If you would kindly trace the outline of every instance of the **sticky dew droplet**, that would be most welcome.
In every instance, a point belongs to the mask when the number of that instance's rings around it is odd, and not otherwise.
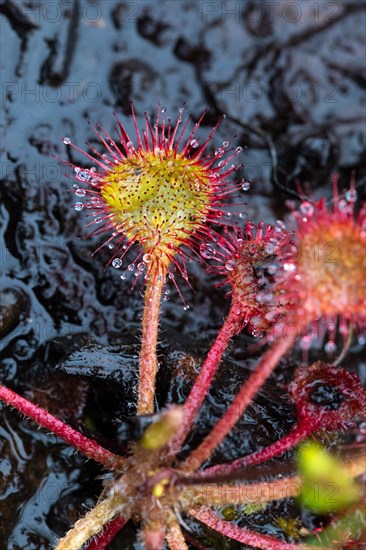
[[[291,273],[295,271],[296,269],[296,265],[292,263],[284,263],[283,267],[285,271]]]
[[[358,195],[357,191],[354,189],[349,189],[345,194],[345,198],[347,202],[352,203],[356,202]]]
[[[327,354],[332,354],[336,351],[337,347],[334,341],[330,340],[325,344],[324,349]]]
[[[84,171],[80,171],[78,174],[78,178],[83,181],[89,181],[90,177],[90,174],[88,172]]]
[[[236,265],[236,262],[234,260],[230,259],[231,260],[226,261],[225,266],[226,270],[229,271],[233,271]]]
[[[312,215],[314,212],[314,207],[310,202],[306,201],[305,201],[300,205],[300,209],[301,213],[308,217],[312,216]],[[308,220],[303,220],[306,221]]]
[[[119,269],[122,265],[122,260],[119,258],[114,258],[112,262],[112,266],[117,269]]]
[[[207,244],[205,243],[200,246],[200,253],[203,258],[207,259],[211,259],[215,255],[215,251],[214,247],[210,244]]]

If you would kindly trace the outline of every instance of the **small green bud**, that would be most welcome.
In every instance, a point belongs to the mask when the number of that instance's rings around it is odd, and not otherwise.
[[[153,451],[161,448],[169,442],[181,424],[183,419],[183,407],[176,405],[171,407],[164,413],[158,421],[150,425],[145,431],[140,441],[140,444],[144,449]]]

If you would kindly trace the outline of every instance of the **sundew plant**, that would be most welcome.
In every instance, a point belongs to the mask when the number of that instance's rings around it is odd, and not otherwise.
[[[72,169],[76,211],[86,211],[86,233],[100,237],[100,247],[111,251],[106,269],[119,270],[123,286],[129,273],[144,286],[136,407],[136,415],[150,419],[140,439],[130,442],[123,455],[109,450],[10,389],[0,386],[0,399],[111,472],[96,505],[75,523],[58,543],[55,550],[105,550],[118,533],[122,541],[124,525],[131,519],[138,525],[140,544],[148,550],[187,550],[191,542],[187,517],[249,548],[286,549],[321,547],[337,548],[360,537],[360,518],[365,518],[361,487],[355,480],[366,472],[366,452],[362,446],[356,453],[346,453],[339,460],[305,442],[309,437],[325,440],[323,436],[357,427],[357,422],[366,412],[366,394],[357,375],[347,369],[347,354],[354,335],[365,331],[366,292],[365,283],[366,205],[359,205],[353,181],[344,195],[339,192],[337,178],[333,177],[333,200],[303,198],[295,205],[288,221],[267,225],[260,221],[226,216],[233,196],[247,184],[239,178],[243,152],[229,140],[216,144],[216,130],[224,120],[220,119],[203,141],[197,133],[205,111],[194,125],[182,107],[174,124],[160,105],[152,122],[145,114],[145,126],[140,129],[131,103],[135,135],[130,137],[116,114],[117,140],[100,126],[93,127],[101,148],[90,145],[84,150],[64,136],[64,145],[83,155],[87,168],[61,160]],[[163,410],[156,410],[156,378],[159,367],[157,351],[161,305],[168,278],[174,284],[184,308],[188,308],[181,293],[181,285],[189,283],[188,266],[192,260],[200,262],[217,284],[228,288],[229,310],[183,403],[168,402]],[[211,457],[231,432],[283,357],[298,357],[298,348],[307,355],[317,335],[323,334],[324,346],[334,361],[324,362],[321,349],[317,361],[296,367],[295,358],[292,381],[284,390],[297,409],[297,421],[288,434],[253,453],[216,464]],[[317,508],[328,515],[328,524],[314,535],[304,532],[297,542],[287,532],[282,539],[241,527],[227,510],[250,503],[263,506],[270,501],[301,497],[305,506],[315,509],[309,491],[314,481],[322,488],[335,481],[339,490],[337,505]],[[233,337],[245,330],[253,337],[260,352],[258,362],[227,405],[222,416],[193,447],[187,445],[187,438],[195,429],[195,423]],[[300,444],[299,472],[268,477],[265,470],[253,477],[252,467],[267,462]],[[342,343],[337,355],[337,341]]]

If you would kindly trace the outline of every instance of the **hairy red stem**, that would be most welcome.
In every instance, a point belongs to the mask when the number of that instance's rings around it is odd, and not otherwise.
[[[188,546],[186,543],[185,538],[182,532],[181,528],[177,519],[172,513],[168,521],[168,526],[166,534],[166,541],[168,545],[169,550],[188,550]]]
[[[118,516],[110,521],[104,528],[103,532],[99,535],[87,546],[86,550],[105,550],[109,544],[123,527],[125,526],[126,520],[122,517]]]
[[[206,461],[238,421],[258,391],[268,378],[279,361],[292,345],[292,341],[282,338],[275,342],[269,350],[265,353],[257,367],[243,386],[234,400],[223,416],[199,446],[189,456],[183,464],[183,468],[190,470],[197,470],[202,463]]]
[[[279,440],[259,451],[224,464],[219,464],[199,472],[199,477],[204,477],[216,475],[229,475],[243,468],[265,462],[285,452],[293,447],[302,440],[310,435],[316,428],[313,424],[295,426],[291,431],[291,432]]]
[[[15,408],[21,413],[30,418],[39,425],[49,430],[56,435],[85,455],[106,467],[112,469],[122,464],[123,458],[113,453],[102,447],[95,441],[83,435],[51,414],[47,410],[41,408],[4,386],[0,386],[0,400]]]
[[[299,546],[296,544],[292,544],[281,541],[271,536],[262,534],[240,527],[229,521],[222,520],[217,513],[206,507],[203,506],[198,509],[190,509],[188,513],[209,527],[227,537],[255,548],[259,548],[265,550],[299,550]]]
[[[150,271],[146,286],[144,300],[144,306],[142,322],[142,333],[141,348],[139,362],[139,377],[138,400],[137,413],[140,415],[154,413],[154,403],[156,376],[158,365],[156,350],[157,346],[160,308],[162,292],[164,287],[165,281],[166,271],[164,267],[158,264],[156,268]]]
[[[242,322],[242,318],[238,313],[238,308],[232,305],[225,321],[217,336],[215,341],[208,354],[206,359],[203,364],[187,399],[184,404],[184,413],[183,422],[176,435],[173,439],[170,446],[170,450],[173,455],[177,453],[188,434],[198,412],[209,390],[213,378],[219,366],[222,356],[225,351],[230,340],[238,331]]]

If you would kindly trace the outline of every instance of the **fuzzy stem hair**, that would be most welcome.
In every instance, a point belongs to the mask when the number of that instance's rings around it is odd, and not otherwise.
[[[171,442],[170,451],[173,456],[177,453],[183,442],[187,436],[191,428],[197,414],[210,388],[211,383],[219,366],[222,357],[231,339],[238,331],[242,322],[242,318],[239,314],[236,304],[232,303],[229,313],[214,342],[204,362],[187,399],[184,404],[184,413],[183,422],[175,437]]]
[[[296,426],[287,435],[261,450],[230,462],[213,466],[204,470],[199,474],[203,477],[212,476],[230,475],[247,467],[263,463],[279,455],[292,448],[313,432],[316,427],[312,424]]]
[[[95,538],[88,546],[86,550],[106,550],[109,544],[121,530],[122,530],[126,523],[126,521],[122,516],[117,516],[108,523],[105,527],[102,533]]]
[[[264,535],[238,526],[229,521],[222,520],[219,515],[211,509],[205,507],[201,507],[197,509],[192,508],[188,513],[212,529],[232,539],[250,546],[253,547],[265,550],[271,549],[272,550],[299,550],[299,546],[295,544],[286,543],[275,538],[269,535]],[[303,550],[306,547],[302,546]]]
[[[188,550],[188,546],[185,541],[183,534],[177,519],[173,513],[171,513],[168,520],[166,537],[166,541],[170,550]]]
[[[154,402],[156,377],[158,366],[156,347],[157,347],[160,307],[162,294],[165,282],[166,274],[166,267],[160,266],[157,259],[157,266],[150,271],[145,290],[143,315],[142,322],[142,333],[141,348],[139,362],[139,380],[138,397],[137,414],[141,415],[154,413]]]
[[[109,451],[101,446],[95,441],[90,439],[57,418],[44,409],[39,407],[6,387],[0,385],[0,400],[17,410],[34,421],[40,426],[49,430],[68,444],[72,446],[87,457],[92,459],[110,469],[116,469],[121,466],[124,460],[123,458]]]
[[[118,512],[118,504],[121,505],[118,498],[114,495],[111,496],[103,500],[88,512],[85,516],[78,520],[71,530],[59,542],[55,549],[56,550],[79,550],[88,540],[99,532],[103,527],[106,524],[115,517]]]
[[[238,421],[259,390],[273,371],[279,361],[292,346],[292,341],[284,338],[279,338],[264,355],[256,368],[249,378],[244,384],[236,397],[224,415],[202,442],[188,457],[183,464],[183,468],[189,471],[196,470],[207,460],[208,460],[214,451]]]

